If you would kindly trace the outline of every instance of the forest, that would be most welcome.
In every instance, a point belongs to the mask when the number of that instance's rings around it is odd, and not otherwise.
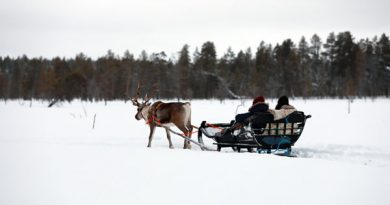
[[[49,59],[41,57],[37,58],[29,58],[25,55],[14,58],[6,56],[0,56],[0,99],[4,100],[13,99],[40,99],[52,101],[70,101],[74,99],[91,100],[127,100],[136,95],[137,85],[141,84],[141,93],[153,94],[155,98],[184,99],[206,99],[215,98],[220,99],[250,97],[261,95],[268,97],[277,97],[283,95],[307,98],[314,97],[318,98],[329,97],[333,98],[389,96],[390,80],[390,46],[389,37],[385,34],[364,39],[356,39],[347,31],[336,34],[332,32],[324,40],[315,34],[309,39],[303,38],[296,44],[291,39],[287,39],[280,43],[273,45],[261,41],[254,52],[249,48],[236,53],[230,48],[217,59],[216,47],[212,41],[206,42],[192,53],[189,52],[190,45],[184,45],[174,58],[168,56],[163,52],[148,54],[145,50],[137,58],[127,50],[121,56],[114,53],[110,50],[103,56],[93,60],[85,54],[79,53],[73,58],[56,57]]]

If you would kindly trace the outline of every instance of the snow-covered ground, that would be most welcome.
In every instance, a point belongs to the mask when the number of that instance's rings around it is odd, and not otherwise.
[[[64,103],[58,107],[47,108],[47,102],[34,101],[30,107],[30,101],[10,101],[0,103],[0,205],[93,205],[166,204],[343,204],[390,204],[389,194],[390,180],[390,114],[390,99],[356,100],[351,104],[351,113],[348,115],[348,102],[344,100],[297,100],[290,100],[295,107],[313,116],[307,123],[303,134],[292,151],[299,157],[292,158],[252,153],[235,153],[225,148],[222,153],[202,151],[194,145],[192,150],[182,150],[183,140],[177,137],[173,137],[175,149],[169,149],[164,130],[158,128],[151,148],[146,148],[149,129],[144,122],[134,120],[135,108],[128,102],[89,103],[83,102]],[[229,122],[234,116],[238,105],[238,112],[244,112],[250,105],[250,101],[192,101],[192,123],[198,126],[203,119],[212,122]],[[92,129],[95,113],[96,117],[95,128]],[[277,103],[273,100],[269,102],[272,107]]]

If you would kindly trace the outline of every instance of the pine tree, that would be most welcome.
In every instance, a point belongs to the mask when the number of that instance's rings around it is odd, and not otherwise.
[[[67,60],[63,59],[57,57],[52,60],[53,68],[55,77],[53,81],[54,81],[53,95],[52,97],[56,100],[65,100],[66,98],[66,89],[65,85],[66,81],[66,76],[70,74],[70,69],[69,64],[65,61]]]
[[[213,42],[208,41],[203,44],[198,62],[200,66],[201,70],[210,74],[212,75],[205,75],[205,82],[204,90],[202,89],[203,96],[207,98],[211,98],[216,96],[215,95],[216,91],[220,89],[219,88],[218,82],[213,75],[217,74],[216,73],[216,64],[217,66],[216,52],[215,47]]]
[[[311,72],[312,86],[313,92],[312,90],[312,95],[318,96],[320,95],[324,95],[324,93],[320,91],[326,86],[324,79],[325,80],[326,78],[325,73],[325,69],[320,58],[320,53],[322,45],[322,43],[320,37],[316,34],[314,34],[311,39],[310,42],[309,52],[311,57]]]
[[[299,71],[299,76],[300,77],[296,78],[301,80],[297,80],[298,85],[297,86],[302,96],[305,97],[311,96],[312,92],[312,84],[311,75],[312,77],[310,66],[312,62],[309,53],[310,49],[308,44],[304,36],[302,36],[298,46],[299,64],[298,73]]]
[[[29,59],[26,55],[16,58],[0,57],[0,99],[33,98],[55,100],[71,100],[75,98],[94,100],[127,99],[135,95],[136,86],[139,82],[143,93],[151,93],[155,86],[160,89],[155,97],[174,98],[238,98],[238,94],[247,96],[262,95],[272,97],[277,97],[281,95],[300,96],[332,96],[336,97],[365,96],[388,96],[390,91],[390,40],[386,34],[370,39],[355,41],[350,32],[341,32],[336,35],[331,32],[322,46],[322,41],[316,33],[310,38],[310,45],[303,36],[296,46],[289,38],[274,47],[261,41],[253,59],[251,50],[241,51],[235,54],[230,46],[221,58],[217,59],[214,43],[205,41],[200,51],[196,48],[194,54],[190,57],[187,44],[183,46],[176,61],[174,55],[170,58],[163,52],[153,53],[149,56],[144,50],[137,59],[127,50],[121,58],[110,50],[103,56],[94,61],[82,53],[78,54],[73,58],[66,59],[57,57],[52,59],[36,58]]]
[[[324,79],[326,87],[325,85],[323,88],[325,91],[322,92],[327,93],[331,96],[335,96],[336,94],[336,86],[337,88],[335,76],[336,76],[336,66],[335,62],[336,54],[336,38],[334,33],[333,32],[328,35],[325,45],[324,46],[325,51],[321,54],[324,56],[324,71],[322,75]]]
[[[179,53],[179,59],[177,63],[177,68],[179,72],[179,97],[183,99],[193,98],[193,95],[190,89],[190,76],[189,72],[191,71],[190,68],[190,62],[189,47],[186,43],[183,47]]]
[[[382,34],[378,42],[378,49],[377,49],[379,61],[378,71],[379,75],[377,81],[378,79],[378,89],[379,95],[384,95],[388,97],[390,93],[390,44],[389,37],[384,34]]]
[[[201,69],[205,71],[214,73],[216,69],[217,60],[216,57],[216,52],[215,47],[213,42],[208,41],[203,44],[202,47],[199,60],[201,65]]]
[[[291,39],[286,39],[281,45],[277,45],[274,50],[276,58],[276,65],[275,70],[277,77],[277,81],[275,86],[276,90],[276,93],[273,93],[277,96],[284,95],[292,96],[299,95],[300,90],[298,84],[294,82],[296,78],[299,74],[298,66],[299,64],[299,60],[295,46]]]
[[[337,35],[335,44],[336,46],[336,52],[334,72],[334,76],[333,78],[335,82],[335,91],[338,96],[354,95],[355,91],[355,87],[353,78],[353,74],[355,71],[353,63],[355,56],[355,51],[354,53],[355,46],[352,35],[348,32],[342,32]]]
[[[136,94],[131,92],[132,88],[137,89],[134,87],[138,86],[135,84],[137,83],[135,78],[134,69],[133,69],[135,62],[134,55],[129,52],[129,50],[126,50],[124,53],[123,57],[121,60],[121,66],[125,73],[123,77],[125,78],[125,87],[124,96],[125,102],[131,98],[131,97]],[[97,91],[92,88],[94,88],[93,85],[90,89],[92,93],[94,93]],[[91,84],[95,84],[95,78]]]
[[[204,88],[203,90],[204,84],[204,78],[201,77],[201,59],[200,61],[201,55],[197,47],[196,47],[192,57],[193,59],[193,64],[192,68],[193,72],[190,73],[191,78],[190,79],[190,85],[192,93],[194,98],[203,98],[204,96]]]
[[[278,95],[272,95],[272,88],[273,84],[271,84],[277,80],[274,78],[275,74],[272,70],[273,66],[272,50],[272,46],[271,45],[267,45],[262,41],[257,49],[255,56],[255,63],[254,67],[255,67],[253,75],[254,75],[256,80],[252,83],[255,84],[255,88],[254,92],[258,95],[266,95],[268,96],[275,97]]]

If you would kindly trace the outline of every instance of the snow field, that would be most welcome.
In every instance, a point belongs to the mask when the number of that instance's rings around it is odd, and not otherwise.
[[[346,100],[305,100],[298,99],[290,101],[293,106],[314,117],[310,118],[300,139],[292,150],[299,157],[291,158],[252,153],[235,153],[226,148],[222,153],[212,152],[203,152],[193,144],[193,150],[182,150],[183,140],[177,136],[172,136],[175,149],[169,149],[164,129],[158,128],[151,148],[146,148],[149,130],[145,123],[134,119],[135,109],[130,103],[119,102],[97,103],[78,102],[64,103],[59,107],[47,108],[47,103],[34,102],[20,101],[0,102],[0,204],[8,205],[117,204],[236,204],[253,203],[278,204],[388,204],[387,189],[390,184],[390,155],[389,124],[388,117],[390,113],[388,99],[366,100],[355,100],[351,105],[351,113],[348,115],[348,104]],[[250,100],[242,101],[203,101],[192,101],[192,123],[198,126],[203,119],[212,122],[228,122],[233,119],[238,105],[238,113],[245,112],[250,105]],[[96,113],[95,129],[92,129],[93,119]],[[272,108],[277,102],[273,100],[269,102]]]

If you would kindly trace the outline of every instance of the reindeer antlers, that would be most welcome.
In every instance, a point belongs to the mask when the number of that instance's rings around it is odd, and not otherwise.
[[[139,104],[138,100],[140,93],[140,84],[138,83],[137,89],[136,94],[137,92],[136,97],[132,98],[131,100],[134,106],[140,106],[140,102]]]
[[[156,84],[153,85],[153,89],[151,97],[148,97],[148,95],[146,93],[144,99],[144,103],[148,103],[150,99],[154,97],[156,95],[157,91],[157,86]]]
[[[140,95],[140,83],[138,83],[136,94],[136,95],[137,96],[130,100],[132,101],[133,105],[138,106],[142,105],[138,101],[138,99]],[[157,92],[157,88],[156,83],[153,87],[153,93],[150,98],[146,93],[145,96],[143,100],[142,104],[147,104],[149,101],[149,100],[155,96]]]

